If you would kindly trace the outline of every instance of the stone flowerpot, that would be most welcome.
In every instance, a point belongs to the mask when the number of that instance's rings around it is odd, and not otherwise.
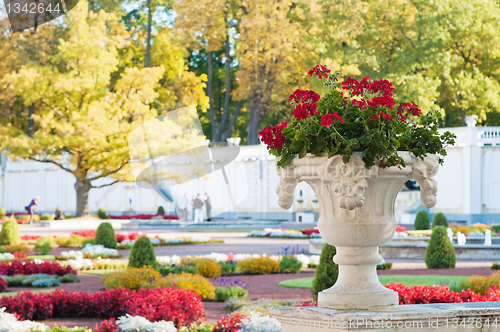
[[[344,164],[339,154],[331,158],[319,157],[309,154],[301,159],[294,159],[291,165],[277,170],[280,180],[277,190],[280,206],[285,209],[290,208],[293,202],[294,189],[299,182],[304,181],[312,187],[319,201],[320,214],[318,228],[321,236],[327,243],[336,247],[336,254],[333,259],[339,266],[339,276],[334,286],[318,293],[318,306],[336,309],[363,310],[382,310],[398,305],[398,293],[384,287],[377,278],[376,266],[382,262],[382,258],[378,252],[378,247],[388,242],[394,235],[397,223],[394,217],[394,204],[399,190],[407,180],[414,179],[419,183],[421,190],[421,200],[424,206],[429,208],[435,205],[436,201],[437,184],[433,178],[438,170],[438,156],[430,155],[423,160],[416,158],[408,152],[400,152],[407,167],[380,167],[380,162],[367,170],[360,153],[354,153],[348,164]]]

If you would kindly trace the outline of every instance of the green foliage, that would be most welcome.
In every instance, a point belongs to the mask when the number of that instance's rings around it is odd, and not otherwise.
[[[42,255],[45,255],[49,253],[52,249],[52,245],[54,242],[53,236],[49,235],[48,236],[38,239],[35,244],[34,251]]]
[[[158,270],[163,276],[165,276],[172,273],[173,274],[179,274],[183,273],[196,274],[197,270],[196,266],[163,266],[159,265]]]
[[[67,214],[69,215],[65,215],[65,219],[72,219],[75,217],[73,215]]]
[[[377,266],[377,270],[384,270],[391,269],[393,264],[392,262],[385,262],[387,263],[378,264]]]
[[[100,244],[104,246],[105,248],[109,248],[116,249],[117,245],[117,242],[114,230],[111,224],[107,222],[102,222],[98,227],[95,238],[95,244]]]
[[[439,212],[434,215],[433,222],[433,228],[437,226],[441,226],[448,227],[448,223],[447,219],[444,215],[443,213]]]
[[[498,263],[492,263],[491,269],[496,270],[500,270],[500,264]]]
[[[86,238],[82,240],[82,245],[83,247],[87,245],[88,244],[95,245],[96,243],[95,238]]]
[[[18,244],[5,245],[2,247],[5,252],[7,252],[12,253],[22,251],[26,253],[30,252],[29,251],[29,247],[27,245],[20,243]]]
[[[328,244],[325,244],[323,247],[320,258],[320,262],[316,268],[312,291],[313,297],[317,298],[318,293],[333,286],[337,280],[338,276],[338,265],[333,262],[333,258],[336,253],[335,247]]]
[[[41,220],[52,220],[52,216],[50,215],[44,214],[41,216]]]
[[[456,261],[455,250],[447,235],[445,226],[436,226],[433,230],[427,248],[426,247],[425,262],[428,268],[454,268]]]
[[[3,223],[2,229],[0,232],[0,245],[17,244],[21,242],[18,225],[14,215],[11,215],[11,217]]]
[[[344,163],[349,162],[353,152],[361,152],[365,167],[369,168],[374,165],[376,160],[384,159],[384,166],[406,166],[403,157],[398,155],[398,151],[408,151],[417,157],[422,158],[430,154],[440,154],[439,162],[441,165],[446,154],[445,146],[454,144],[454,134],[447,132],[440,135],[438,131],[438,114],[434,111],[418,117],[413,117],[409,113],[404,116],[411,117],[411,121],[403,122],[396,108],[392,109],[379,105],[375,107],[369,106],[363,109],[353,103],[353,96],[344,90],[344,95],[350,95],[346,101],[334,85],[338,79],[336,75],[329,75],[325,85],[330,89],[317,103],[317,114],[309,116],[305,119],[297,120],[295,117],[287,127],[278,129],[285,140],[282,147],[269,146],[269,153],[281,157],[277,164],[281,167],[285,167],[295,156],[302,158],[308,153],[320,156],[327,154],[329,158],[335,155],[342,155]],[[328,127],[322,124],[322,116],[336,114],[341,117],[342,121],[336,120]],[[381,112],[385,113],[390,117],[376,116]]]
[[[235,262],[229,261],[227,262],[220,262],[221,267],[222,271],[222,276],[228,276],[234,274],[235,270],[236,272],[237,265]]]
[[[6,212],[4,208],[2,207],[0,207],[0,219],[6,219]]]
[[[89,329],[85,327],[78,327],[76,326],[72,328],[62,326],[60,327],[55,327],[45,330],[45,332],[92,332],[92,329]]]
[[[100,219],[104,219],[105,220],[109,219],[109,216],[108,216],[103,208],[101,208],[99,209],[97,214]]]
[[[145,266],[151,266],[157,269],[158,265],[155,253],[154,248],[150,240],[147,237],[143,236],[138,238],[132,248],[130,253],[129,262],[128,266],[130,267],[141,268]]]
[[[281,272],[282,273],[300,273],[300,270],[302,266],[302,262],[301,262],[296,258],[292,256],[283,256],[282,259],[279,264]]]
[[[164,210],[163,206],[159,206],[157,210],[157,214],[163,215],[165,214],[165,210]]]
[[[69,273],[65,275],[59,278],[62,283],[71,283],[80,282],[80,278],[73,274]]]
[[[429,230],[430,226],[430,220],[429,216],[427,212],[423,210],[422,210],[418,212],[416,216],[415,223],[414,221],[415,230]]]
[[[244,298],[248,295],[248,291],[243,288],[239,286],[230,286],[226,288],[222,287],[217,287],[215,290],[215,302],[223,302],[227,301],[230,297],[237,298]]]

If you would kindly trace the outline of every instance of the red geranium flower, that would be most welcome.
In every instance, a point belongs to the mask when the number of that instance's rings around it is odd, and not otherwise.
[[[315,74],[321,79],[324,78],[328,78],[328,73],[332,72],[331,71],[326,65],[316,65],[313,69],[308,72],[309,76],[312,77],[314,73]]]
[[[333,124],[335,120],[332,118],[334,118],[343,123],[345,122],[343,118],[338,115],[337,112],[337,111],[332,114],[327,114],[323,116],[322,117],[321,121],[321,125],[328,128]]]
[[[261,141],[265,143],[268,149],[281,149],[285,143],[286,139],[281,133],[282,130],[287,127],[287,122],[284,121],[279,125],[275,127],[271,126],[266,127],[258,133],[262,136]]]
[[[379,113],[371,119],[374,120],[379,120],[377,119],[381,116],[379,115],[383,115],[387,121],[389,121],[393,118],[388,114],[383,112],[381,112]]]
[[[400,107],[397,109],[400,110],[402,112],[410,113],[411,115],[416,116],[418,117],[422,115],[422,112],[414,102],[410,102],[412,103],[402,103]]]

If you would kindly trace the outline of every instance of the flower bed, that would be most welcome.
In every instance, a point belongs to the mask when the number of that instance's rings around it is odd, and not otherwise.
[[[72,274],[67,274],[61,277],[56,275],[38,274],[33,274],[31,275],[17,275],[10,277],[6,277],[0,278],[6,281],[8,287],[14,287],[18,286],[23,287],[49,287],[58,286],[62,283],[80,282],[80,279],[76,275]]]
[[[138,219],[142,220],[155,219],[163,219],[172,220],[170,219],[177,220],[179,216],[174,215],[150,214],[143,214],[129,215],[126,214],[122,215],[109,215],[110,219]]]
[[[55,262],[39,261],[19,261],[15,260],[11,262],[6,262],[0,263],[0,275],[11,276],[20,274],[24,275],[39,274],[43,274],[63,276],[69,273],[74,274],[78,273],[71,267],[69,266],[62,267],[59,263]]]
[[[279,228],[277,229],[267,228],[262,231],[257,230],[250,232],[249,237],[259,237],[282,238],[317,238],[321,237],[317,229],[307,229],[298,231],[286,230]]]
[[[70,292],[63,290],[57,290],[47,293],[39,293],[23,292],[13,296],[0,297],[0,307],[6,307],[6,312],[16,314],[26,320],[44,320],[50,318],[71,318],[92,317],[105,318],[120,317],[128,314],[141,316],[153,322],[164,320],[173,322],[177,328],[195,322],[199,322],[203,315],[204,308],[200,298],[194,291],[184,290],[173,288],[160,288],[156,289],[141,289],[135,292],[123,289],[114,289],[91,294],[82,292]]]

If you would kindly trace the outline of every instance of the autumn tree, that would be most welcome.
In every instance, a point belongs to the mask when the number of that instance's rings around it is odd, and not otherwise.
[[[46,163],[51,163],[74,175],[76,179],[75,187],[77,199],[77,216],[88,214],[88,194],[91,189],[109,186],[119,181],[135,180],[130,171],[130,162],[127,137],[130,132],[141,123],[158,116],[154,103],[160,97],[167,101],[168,96],[160,96],[159,83],[165,76],[183,74],[184,66],[173,74],[170,68],[160,65],[149,68],[128,67],[120,69],[119,49],[127,38],[112,29],[119,24],[115,15],[101,11],[97,13],[89,12],[87,3],[83,0],[71,12],[64,24],[67,28],[67,35],[60,41],[50,62],[43,65],[30,61],[18,70],[6,75],[2,80],[3,88],[22,100],[25,107],[33,103],[37,104],[37,113],[34,117],[35,127],[33,138],[29,138],[21,126],[12,122],[0,128],[1,148],[15,158],[25,158]],[[197,104],[193,99],[178,100],[176,91],[169,94],[174,103]],[[200,91],[204,87],[191,75],[187,74],[186,81],[191,77]],[[111,79],[119,72],[116,79]]]

